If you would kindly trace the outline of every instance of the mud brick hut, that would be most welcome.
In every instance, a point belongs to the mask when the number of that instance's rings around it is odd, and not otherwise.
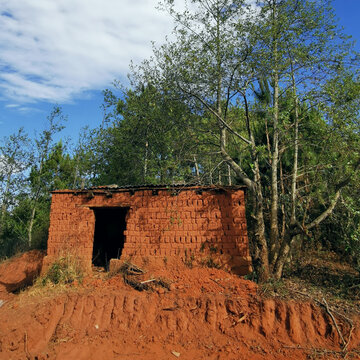
[[[240,186],[217,187],[213,186],[151,186],[123,187],[112,185],[78,190],[57,190],[52,193],[52,198],[47,255],[44,261],[45,268],[60,256],[69,253],[75,254],[87,271],[91,270],[92,265],[108,267],[111,259],[127,260],[134,258],[163,265],[173,261],[191,262],[212,261],[229,267],[238,274],[245,274],[249,272],[250,262],[245,211],[245,188]]]

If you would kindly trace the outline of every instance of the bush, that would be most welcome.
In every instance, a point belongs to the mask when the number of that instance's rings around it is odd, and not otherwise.
[[[41,279],[41,284],[45,286],[48,282],[55,284],[67,284],[71,283],[75,281],[82,282],[83,276],[84,276],[82,267],[78,260],[74,256],[70,255],[66,255],[58,258],[50,267],[46,273]]]

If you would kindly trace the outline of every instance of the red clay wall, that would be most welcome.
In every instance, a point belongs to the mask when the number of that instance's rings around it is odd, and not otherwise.
[[[47,256],[45,260],[45,265],[50,263],[59,256],[70,251],[79,257],[87,269],[91,268],[94,235],[95,219],[93,208],[100,207],[130,207],[127,217],[127,227],[124,233],[125,241],[121,259],[125,259],[135,256],[146,257],[150,259],[166,259],[176,257],[184,261],[197,257],[201,257],[206,249],[210,250],[211,254],[223,255],[237,273],[248,273],[250,263],[245,213],[244,190],[230,188],[226,190],[209,189],[203,190],[198,188],[192,189],[186,188],[174,193],[167,189],[160,190],[156,189],[131,191],[119,190],[110,192],[100,189],[76,192],[71,190],[57,191],[52,194],[52,201]]]

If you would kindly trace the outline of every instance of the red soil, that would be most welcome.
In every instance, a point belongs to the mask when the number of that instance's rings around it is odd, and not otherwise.
[[[44,256],[46,256],[44,252],[37,250],[33,250],[5,261],[0,264],[0,299],[8,298],[10,293],[14,292],[26,286],[31,285],[33,281],[40,273]]]
[[[201,268],[192,269],[180,268],[147,273],[142,279],[149,279],[153,276],[160,276],[171,281],[170,291],[160,287],[152,291],[139,292],[124,284],[120,275],[108,279],[86,278],[83,285],[72,284],[67,292],[49,296],[42,295],[33,296],[22,294],[6,301],[0,309],[0,359],[58,359],[95,359],[208,359],[245,360],[305,359],[314,354],[315,349],[323,349],[318,359],[333,359],[336,355],[328,351],[340,351],[340,340],[332,321],[323,309],[311,303],[286,302],[278,300],[259,298],[256,284],[229,274],[221,270]],[[359,321],[356,324],[348,350],[360,347]],[[338,323],[344,335],[348,334],[346,323],[338,319]]]

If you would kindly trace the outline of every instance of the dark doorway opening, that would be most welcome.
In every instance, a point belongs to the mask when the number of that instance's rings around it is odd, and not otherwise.
[[[93,209],[95,214],[95,228],[92,263],[96,266],[103,267],[108,271],[110,259],[115,258],[120,258],[124,245],[125,238],[124,235],[124,231],[126,228],[126,216],[129,208],[121,208],[116,207],[112,208],[97,208]]]

